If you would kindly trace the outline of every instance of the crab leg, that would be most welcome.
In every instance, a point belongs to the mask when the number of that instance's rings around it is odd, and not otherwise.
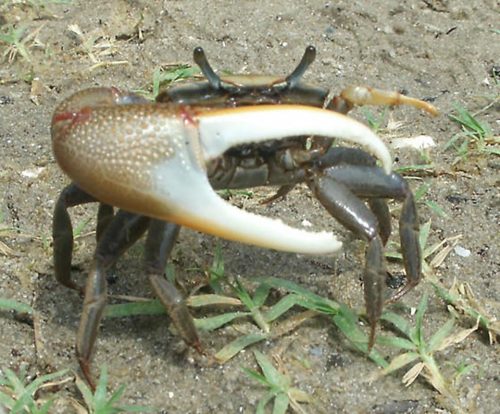
[[[90,360],[100,323],[107,300],[107,291],[106,272],[127,249],[139,239],[146,230],[150,220],[148,217],[141,216],[123,211],[119,211],[103,232],[96,249],[94,261],[85,288],[84,304],[77,337],[76,353],[83,372],[90,385],[94,385],[90,371]]]
[[[71,278],[71,264],[73,249],[73,229],[70,217],[67,209],[74,206],[96,201],[95,198],[85,192],[73,184],[69,184],[61,193],[55,205],[52,231],[53,237],[53,251],[55,276],[58,282],[68,287],[77,290],[81,290]],[[98,219],[98,224],[102,221]]]
[[[327,110],[297,105],[265,105],[209,111],[193,111],[188,107],[164,105],[138,104],[71,108],[64,104],[54,115],[52,129],[54,153],[61,167],[77,185],[102,202],[136,213],[190,227],[197,230],[225,238],[259,246],[298,253],[321,254],[334,253],[342,245],[331,232],[314,233],[293,228],[281,222],[240,210],[221,199],[210,186],[206,173],[206,163],[236,145],[303,135],[316,135],[337,138],[363,146],[381,160],[387,174],[391,168],[391,157],[385,145],[369,128],[346,116]]]
[[[198,352],[202,352],[201,344],[192,318],[188,310],[186,302],[184,297],[175,286],[163,276],[168,257],[169,257],[179,233],[180,229],[179,225],[156,220],[152,220],[149,227],[146,243],[145,260],[145,270],[149,276],[150,282],[155,293],[166,309],[179,334],[186,344],[195,348]]]
[[[419,229],[415,204],[413,196],[406,183],[398,174],[392,173],[388,175],[378,168],[373,166],[359,165],[341,165],[327,168],[321,175],[312,178],[309,184],[318,199],[331,215],[360,238],[368,241],[364,278],[364,289],[367,315],[371,328],[368,347],[372,348],[375,338],[375,329],[383,308],[386,272],[383,251],[384,237],[381,233],[379,219],[385,215],[379,215],[370,203],[371,210],[364,203],[361,198],[367,198],[372,201],[382,198],[403,199],[403,207],[399,225],[400,237],[403,254],[403,260],[408,280],[407,284],[392,297],[389,301],[395,301],[405,294],[419,282],[421,275],[421,254],[418,236]]]

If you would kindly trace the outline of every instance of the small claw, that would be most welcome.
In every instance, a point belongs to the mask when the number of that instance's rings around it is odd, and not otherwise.
[[[350,85],[341,93],[341,97],[352,104],[361,106],[366,105],[409,105],[423,110],[434,116],[439,114],[437,108],[427,102],[415,98],[409,97],[393,91],[387,91],[364,86],[358,86]]]

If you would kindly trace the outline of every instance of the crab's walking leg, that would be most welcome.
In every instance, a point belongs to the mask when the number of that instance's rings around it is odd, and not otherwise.
[[[407,284],[392,296],[391,301],[396,301],[419,283],[421,276],[422,257],[419,240],[419,225],[417,211],[413,195],[406,182],[398,173],[385,174],[379,167],[359,166],[340,166],[330,168],[324,172],[331,179],[344,184],[355,194],[359,197],[371,200],[379,198],[389,198],[403,201],[401,214],[399,220],[399,232],[404,266],[407,277]]]
[[[344,184],[326,176],[319,176],[310,183],[311,188],[320,202],[334,218],[350,230],[358,237],[367,240],[368,244],[366,255],[366,260],[364,278],[364,292],[368,318],[371,328],[369,343],[369,349],[373,346],[375,335],[375,329],[383,308],[385,279],[386,275],[385,262],[383,256],[383,244],[378,232],[378,225],[377,218],[369,208]]]
[[[155,293],[165,307],[175,326],[179,334],[186,343],[194,348],[201,353],[202,351],[201,345],[192,317],[189,312],[184,297],[174,285],[164,277],[165,266],[176,241],[181,227],[175,224],[157,220],[151,220],[146,241],[145,262],[145,269]]]
[[[321,157],[314,163],[319,170],[324,170],[334,166],[346,165],[357,166],[363,166],[376,167],[376,159],[366,152],[360,149],[343,147],[332,147]],[[384,245],[387,243],[392,231],[390,212],[386,201],[382,198],[377,198],[373,197],[368,199],[368,205],[377,218],[379,227],[379,233]],[[354,191],[356,195],[360,196],[361,194],[356,193],[356,188],[351,184],[350,189]],[[358,185],[362,183],[361,181]]]
[[[73,247],[73,229],[70,216],[68,212],[68,208],[87,203],[96,201],[96,199],[82,190],[74,184],[69,184],[61,193],[55,205],[54,211],[52,232],[53,240],[53,255],[55,275],[57,281],[65,286],[77,290],[81,290],[71,278],[71,266]]]
[[[360,165],[340,165],[327,169],[310,183],[311,187],[320,201],[334,217],[358,236],[368,241],[364,282],[365,298],[367,309],[367,314],[371,327],[369,343],[369,349],[373,345],[375,337],[375,329],[383,307],[385,278],[386,274],[382,240],[379,234],[377,217],[363,202],[361,198],[375,199],[384,198],[403,199],[403,206],[399,226],[400,236],[403,253],[403,260],[408,280],[407,285],[394,295],[391,301],[396,300],[415,286],[419,282],[421,275],[421,253],[418,238],[418,220],[413,196],[406,183],[398,174],[392,173],[387,175],[380,168]]]
[[[106,272],[129,247],[137,241],[147,229],[150,219],[146,217],[123,211],[119,211],[103,232],[100,238],[96,249],[95,258],[87,282],[85,290],[84,304],[77,337],[76,351],[78,360],[83,373],[90,385],[94,385],[90,369],[90,361],[100,323],[106,303],[107,291]]]

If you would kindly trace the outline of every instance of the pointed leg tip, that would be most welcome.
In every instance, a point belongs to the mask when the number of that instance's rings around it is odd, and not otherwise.
[[[368,354],[370,354],[371,350],[372,350],[375,343],[376,335],[376,323],[372,323],[370,327],[370,333],[368,343]]]
[[[80,359],[79,360],[79,365],[84,379],[87,383],[92,392],[95,393],[96,388],[96,384],[93,378],[91,373],[90,364],[88,361],[84,361]]]

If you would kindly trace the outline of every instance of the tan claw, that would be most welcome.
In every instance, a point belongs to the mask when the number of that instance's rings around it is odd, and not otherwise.
[[[423,110],[435,116],[439,114],[437,108],[427,102],[398,93],[398,92],[382,90],[365,86],[357,86],[351,85],[342,91],[341,97],[352,104],[361,106],[366,105],[382,105],[386,106],[391,105],[406,105],[415,107]]]
[[[63,103],[53,116],[52,133],[54,154],[61,167],[78,186],[101,201],[129,211],[172,222],[228,239],[273,249],[298,253],[317,254],[333,253],[341,248],[341,242],[330,232],[315,233],[293,228],[280,221],[243,211],[221,199],[211,187],[206,174],[206,163],[236,145],[303,135],[315,135],[336,138],[361,145],[380,159],[386,172],[391,170],[391,157],[385,145],[369,128],[346,116],[329,110],[297,105],[264,105],[218,110],[196,111],[174,105],[145,104],[108,105],[72,108]]]

